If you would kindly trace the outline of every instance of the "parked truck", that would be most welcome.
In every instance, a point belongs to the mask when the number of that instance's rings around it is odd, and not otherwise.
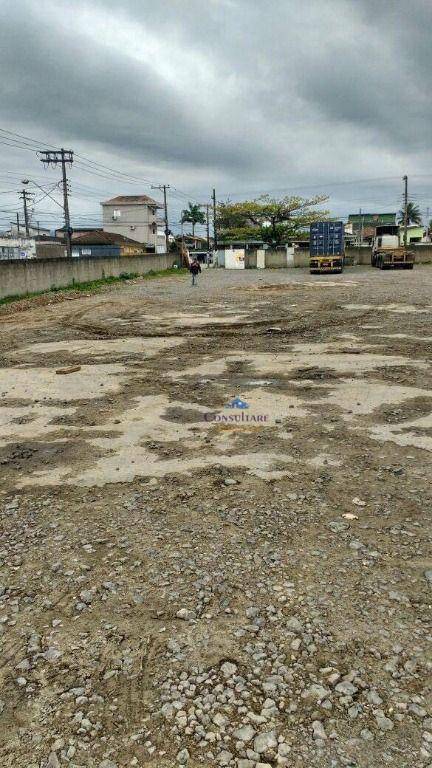
[[[344,224],[340,221],[323,221],[310,224],[310,274],[336,273],[342,273],[344,264]]]
[[[372,243],[372,249],[371,262],[372,266],[382,269],[400,268],[405,269],[413,269],[414,263],[414,253],[407,248],[401,241],[399,227],[396,225],[383,225],[377,227],[375,236]]]

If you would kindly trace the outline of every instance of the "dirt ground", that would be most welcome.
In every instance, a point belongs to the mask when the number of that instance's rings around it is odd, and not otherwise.
[[[305,271],[205,271],[195,289],[186,276],[131,283],[100,294],[19,311],[12,305],[0,312],[0,765],[24,768],[229,767],[238,768],[432,767],[431,629],[432,565],[430,543],[432,420],[432,267],[416,267],[413,272],[381,272],[357,266],[339,276],[311,276]]]

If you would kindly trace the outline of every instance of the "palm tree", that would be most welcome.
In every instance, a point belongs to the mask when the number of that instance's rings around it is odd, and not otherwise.
[[[422,221],[421,213],[419,207],[412,202],[408,202],[407,207],[407,224],[414,224],[421,225]],[[405,219],[405,214],[403,208],[399,213],[399,223],[404,223]]]
[[[189,202],[188,204],[189,208],[182,211],[181,220],[182,223],[192,223],[192,234],[194,238],[195,232],[195,228],[196,224],[205,224],[206,219],[204,213],[201,209],[200,205]]]

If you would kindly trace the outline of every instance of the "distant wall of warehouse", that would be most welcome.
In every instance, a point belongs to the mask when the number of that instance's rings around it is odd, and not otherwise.
[[[0,298],[21,295],[48,290],[52,288],[62,288],[78,283],[89,282],[107,277],[118,277],[123,273],[145,274],[152,270],[157,271],[172,267],[175,261],[175,254],[151,254],[139,256],[102,258],[57,258],[22,260],[0,260]]]
[[[36,257],[39,259],[66,258],[67,256],[67,252],[66,245],[62,243],[46,242],[48,243],[40,242],[36,242]]]

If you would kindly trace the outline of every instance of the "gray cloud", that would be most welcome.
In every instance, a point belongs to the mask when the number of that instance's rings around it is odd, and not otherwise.
[[[305,191],[317,184],[347,179],[423,173],[431,139],[432,108],[430,99],[431,73],[429,36],[432,22],[432,7],[429,0],[418,0],[409,6],[398,0],[311,0],[303,5],[295,0],[178,0],[78,0],[72,4],[62,0],[17,0],[12,7],[0,7],[1,121],[8,128],[55,143],[74,147],[77,151],[135,175],[167,180],[179,187],[194,189],[198,195],[215,184],[226,192],[286,188],[304,185]],[[2,146],[5,168],[23,167],[22,156]],[[379,204],[377,189],[363,185],[355,194],[364,196],[364,205]],[[94,182],[74,171],[77,181],[108,189],[108,180]],[[381,196],[383,206],[392,195],[387,189]],[[89,205],[81,193],[80,211]],[[358,199],[347,193],[347,206]],[[97,211],[97,191],[91,208]],[[109,191],[116,192],[114,180]]]

